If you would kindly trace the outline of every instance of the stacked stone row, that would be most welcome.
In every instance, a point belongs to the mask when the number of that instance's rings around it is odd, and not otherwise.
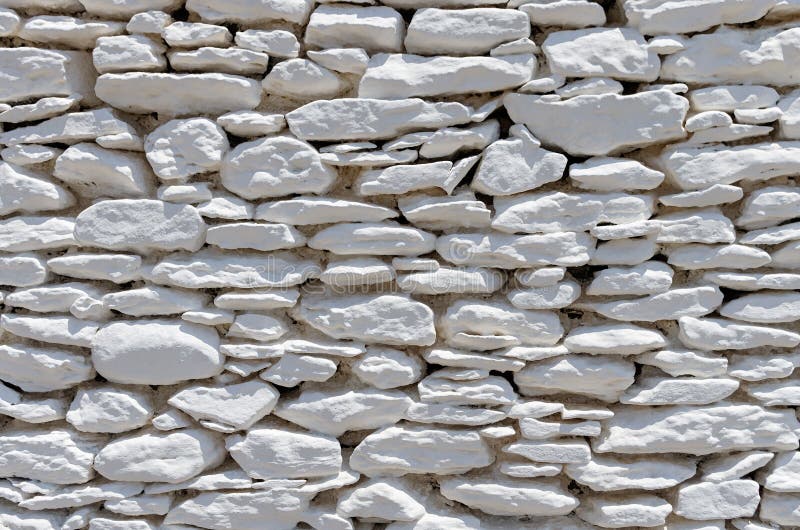
[[[616,0],[185,0],[0,0],[0,528],[14,530],[503,530],[625,528],[761,530],[800,527],[800,381],[794,371],[800,361],[800,4],[793,0]]]

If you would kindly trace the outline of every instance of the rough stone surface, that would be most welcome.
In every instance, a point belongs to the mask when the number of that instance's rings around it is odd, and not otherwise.
[[[586,530],[593,528],[658,528],[662,530],[778,530],[800,527],[800,189],[800,2],[788,0],[0,0],[0,529],[17,530]]]

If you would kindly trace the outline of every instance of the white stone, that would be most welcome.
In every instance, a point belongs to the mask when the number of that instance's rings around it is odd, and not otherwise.
[[[299,138],[307,140],[328,140],[343,141],[347,140],[391,138],[399,134],[424,128],[436,129],[442,127],[470,122],[470,109],[459,103],[429,103],[417,98],[394,100],[389,100],[362,98],[344,98],[327,101],[323,100],[314,101],[294,110],[286,115],[290,130]]]
[[[760,516],[763,520],[786,526],[795,526],[800,524],[800,511],[798,507],[799,496],[795,494],[775,493],[776,492],[765,491],[761,501],[760,512]]]
[[[55,158],[63,151],[57,148],[35,145],[21,145],[17,144],[0,150],[0,156],[2,160],[10,164],[15,164],[19,166],[25,166],[43,163]]]
[[[317,232],[307,243],[310,248],[325,250],[340,255],[368,254],[373,255],[400,255],[413,256],[428,253],[434,249],[436,240],[434,234],[394,223],[341,223]]]
[[[236,196],[223,193],[213,198],[196,206],[198,211],[203,217],[211,218],[237,220],[252,219],[255,210],[252,204]]]
[[[308,279],[319,275],[319,265],[313,261],[299,259],[293,255],[277,253],[270,255],[269,267],[265,267],[263,254],[254,253],[241,253],[233,255],[211,250],[206,250],[191,254],[175,254],[162,260],[149,271],[148,278],[155,283],[187,288],[215,288],[226,287],[251,289],[258,288],[284,288],[303,283]]]
[[[567,77],[609,77],[623,80],[638,81],[653,81],[658,77],[660,62],[657,54],[647,48],[644,38],[636,30],[628,28],[593,28],[549,33],[542,46],[552,72]]]
[[[409,474],[424,474],[428,473],[438,475],[461,474],[471,469],[484,467],[492,463],[494,459],[488,445],[477,432],[421,426],[398,425],[382,428],[368,435],[355,449],[350,459],[350,464],[353,469],[369,476],[383,475],[394,476]]]
[[[16,35],[21,25],[22,20],[16,12],[10,9],[2,8],[0,11],[0,35],[4,37],[8,37]]]
[[[500,131],[499,122],[495,120],[488,120],[465,128],[444,128],[437,131],[420,147],[419,154],[425,158],[438,158],[448,156],[463,150],[482,150],[491,143],[499,139]]]
[[[685,212],[681,211],[662,215],[654,219],[659,225],[659,230],[655,241],[661,243],[732,243],[736,238],[734,225],[717,207],[704,210],[697,210]]]
[[[339,497],[336,508],[338,514],[347,517],[388,521],[415,521],[425,515],[426,509],[414,497],[414,493],[408,485],[394,479],[372,479],[352,489],[346,491]]]
[[[119,383],[160,385],[171,384],[192,379],[200,379],[213,376],[221,372],[225,356],[218,352],[219,341],[216,331],[203,326],[179,321],[151,320],[117,321],[101,328],[92,342],[92,360],[99,373],[108,380]]]
[[[165,519],[164,528],[187,529],[199,526],[209,528],[235,528],[241,530],[263,530],[265,521],[269,521],[272,530],[293,530],[304,516],[309,506],[310,495],[302,493],[296,489],[279,487],[260,491],[244,492],[206,492],[182,502],[170,510]],[[223,7],[229,2],[219,4]],[[205,0],[209,3],[216,0]]]
[[[14,335],[50,344],[56,344],[74,346],[89,347],[100,323],[89,321],[85,321],[67,316],[32,316],[8,313],[0,316],[0,328]]]
[[[355,184],[359,195],[366,196],[389,194],[399,194],[436,187],[443,189],[449,193],[455,185],[450,186],[450,171],[453,167],[451,162],[442,161],[438,162],[409,165],[396,165],[383,169],[369,169],[362,172],[359,176]]]
[[[436,334],[433,322],[433,311],[428,307],[405,296],[388,295],[355,295],[325,298],[317,296],[304,296],[296,316],[314,328],[336,339],[350,339],[390,345],[431,345],[435,340]]]
[[[299,247],[305,244],[306,238],[290,225],[281,224],[251,223],[231,223],[209,227],[206,237],[206,243],[225,249],[251,249],[265,251]]]
[[[7,252],[21,252],[69,247],[77,244],[73,235],[75,223],[74,218],[34,216],[19,216],[4,219],[0,221],[0,251]]]
[[[778,103],[778,107],[783,112],[779,120],[779,130],[781,137],[789,139],[800,139],[800,91],[796,90],[783,96]]]
[[[687,346],[707,351],[724,350],[732,349],[736,350],[756,348],[764,346],[777,347],[794,347],[800,344],[800,334],[785,330],[768,327],[747,325],[728,320],[712,318],[700,319],[689,317],[680,317],[679,321],[680,327],[680,340]]]
[[[151,34],[161,35],[165,28],[173,23],[173,19],[169,14],[162,11],[154,10],[149,11],[139,12],[132,15],[129,20],[126,27],[127,32],[131,34]]]
[[[728,372],[733,377],[747,381],[759,381],[767,379],[779,378],[783,378],[791,375],[800,360],[800,355],[795,353],[786,355],[775,356],[771,355],[758,355],[745,353],[732,355]]]
[[[263,417],[271,412],[278,400],[279,393],[271,384],[255,380],[221,387],[194,386],[183,389],[169,398],[168,403],[191,416],[202,424],[209,422],[223,426],[231,431],[247,429]]]
[[[85,432],[108,433],[119,433],[136,429],[147,424],[153,414],[152,396],[144,390],[132,388],[106,386],[100,387],[79,389],[66,415],[66,421],[73,425],[77,430]]]
[[[238,48],[201,47],[195,50],[187,51],[173,51],[168,54],[170,65],[174,71],[182,71],[195,72],[207,70],[232,74],[251,75],[262,74],[267,70],[268,57],[265,53]]]
[[[678,488],[675,513],[689,519],[698,520],[729,519],[740,517],[749,517],[754,515],[760,500],[758,483],[751,480],[733,480],[717,483],[700,483],[682,486]]]
[[[671,348],[653,352],[647,352],[636,357],[636,363],[654,366],[674,377],[682,375],[688,375],[700,377],[711,377],[725,375],[728,364],[727,358],[682,349]]]
[[[218,46],[222,47],[230,45],[232,38],[230,31],[223,26],[201,23],[177,21],[164,28],[162,35],[167,44],[171,47],[185,47]]]
[[[665,522],[667,517],[672,511],[672,505],[660,497],[654,495],[640,494],[631,494],[624,496],[587,497],[575,513],[584,521],[602,528],[624,528],[633,526],[644,527],[661,527]]]
[[[199,113],[221,114],[232,110],[253,109],[259,104],[261,97],[261,88],[256,81],[240,76],[218,73],[184,74],[136,72],[128,72],[120,74],[103,74],[98,78],[95,88],[97,96],[108,104],[128,112],[143,114],[155,112],[167,115],[187,115]]]
[[[17,33],[18,37],[29,41],[54,45],[62,45],[68,47],[82,49],[93,48],[98,37],[123,33],[125,25],[118,22],[91,20],[85,20],[67,16],[39,15],[27,19]]]
[[[293,193],[322,193],[330,187],[336,178],[336,173],[321,162],[318,152],[309,143],[289,137],[279,136],[242,143],[227,154],[223,162],[221,172],[221,181],[225,188],[247,199],[254,199],[268,197],[277,197]]]
[[[793,415],[788,415],[786,409],[765,409],[755,405],[736,403],[722,402],[716,404],[698,407],[688,406],[669,406],[653,408],[621,407],[614,408],[615,416],[605,422],[603,434],[594,440],[593,449],[599,453],[611,452],[625,454],[666,453],[678,452],[699,455],[752,449],[782,450],[795,449],[798,443],[796,435],[793,431],[797,422]]]
[[[108,1],[100,0],[79,0],[87,12],[96,15],[125,19],[141,11],[155,10],[172,11],[176,9],[179,2],[175,0],[112,0]]]
[[[358,92],[360,98],[406,98],[418,96],[434,96],[480,92],[489,92],[518,87],[531,79],[535,71],[535,62],[531,54],[510,55],[499,57],[453,57],[443,56],[427,57],[409,54],[387,54],[382,53],[371,56],[367,69],[360,82]]]
[[[253,137],[262,136],[280,131],[286,127],[284,115],[280,114],[275,114],[257,111],[249,111],[244,110],[227,113],[217,118],[216,123],[232,135],[244,137]]]
[[[287,58],[296,58],[299,54],[300,45],[297,38],[293,33],[283,30],[273,30],[269,31],[254,29],[247,29],[249,30],[237,31],[235,37],[235,44],[241,48],[257,52],[262,52],[274,57]]]
[[[750,193],[744,203],[740,217],[735,220],[736,225],[746,229],[755,229],[768,227],[795,218],[796,210],[800,202],[800,194],[794,187],[786,186],[769,186],[754,191]]]
[[[702,472],[701,480],[708,482],[724,482],[731,480],[739,479],[764,466],[774,458],[775,454],[765,451],[751,451],[742,453],[726,454],[721,454],[707,459],[702,462],[699,467]],[[784,454],[793,454],[791,453],[781,453]]]
[[[266,315],[254,313],[239,313],[229,328],[227,337],[235,337],[265,342],[275,340],[286,334],[289,330],[287,324],[281,319]]]
[[[122,72],[130,70],[153,71],[165,71],[167,63],[164,55],[165,49],[163,45],[144,35],[119,35],[98,38],[92,54],[94,66],[99,73]]]
[[[496,376],[488,376],[484,378],[475,380],[454,380],[447,377],[449,372],[446,368],[440,378],[439,371],[434,373],[420,381],[418,388],[421,401],[425,403],[455,405],[480,405],[484,406],[507,405],[511,403],[518,397],[506,379]]]
[[[427,195],[416,195],[398,198],[398,205],[405,218],[418,227],[430,230],[441,230],[453,227],[474,228],[488,227],[490,223],[491,212],[482,201],[478,201],[473,193],[469,191],[463,191],[447,197],[434,197]]]
[[[565,515],[571,512],[579,503],[577,499],[555,482],[536,481],[508,478],[493,478],[489,476],[464,478],[454,477],[440,480],[440,491],[443,496],[488,514],[510,516],[544,516]]]
[[[694,132],[708,129],[716,127],[726,127],[732,125],[733,121],[730,115],[724,112],[717,110],[707,111],[701,112],[692,116],[686,120],[685,128],[689,132]]]
[[[607,354],[631,355],[666,346],[666,338],[658,331],[625,324],[607,324],[609,325],[591,326],[586,325],[577,327],[570,331],[563,343],[572,353]]]
[[[604,77],[593,77],[571,82],[555,90],[556,94],[566,99],[580,95],[622,94],[624,90],[623,85],[618,81]]]
[[[30,121],[35,121],[48,118],[59,115],[71,109],[82,99],[81,96],[72,95],[68,97],[45,97],[37,100],[35,103],[16,105],[0,114],[0,122],[9,123],[18,123]]]
[[[403,48],[403,39],[405,32],[405,24],[400,13],[389,7],[321,5],[311,15],[305,33],[304,40],[306,44],[323,48],[362,48],[371,53],[380,52],[400,52]]]
[[[729,203],[739,201],[743,196],[743,191],[740,187],[723,184],[714,184],[702,190],[690,191],[679,193],[659,196],[659,201],[667,206],[684,207],[703,207]]]
[[[711,245],[691,244],[674,248],[668,251],[668,263],[682,269],[690,270],[720,268],[747,269],[760,267],[771,262],[769,254],[760,249],[739,245]]]
[[[341,288],[348,288],[360,285],[369,285],[390,282],[396,277],[390,265],[377,258],[366,257],[368,258],[353,258],[331,261],[320,276],[320,280],[325,284]]]
[[[523,232],[528,233],[551,232],[584,231],[604,222],[620,224],[644,221],[651,216],[652,208],[652,197],[621,194],[569,194],[562,192],[546,192],[513,196],[515,197],[494,199],[495,213],[491,226],[498,231],[510,233]]]
[[[3,162],[0,166],[0,215],[5,215],[17,212],[35,212],[65,209],[75,204],[76,200],[72,193],[54,182],[45,175],[11,164]]]
[[[44,283],[47,276],[47,270],[45,262],[32,254],[18,254],[9,256],[0,256],[0,285],[19,287],[26,287],[38,285]]]
[[[0,346],[0,379],[16,386],[27,392],[45,392],[69,388],[94,377],[94,370],[88,357],[79,353],[64,350],[26,345],[13,345],[5,344]]]
[[[723,295],[717,286],[710,286],[704,286],[675,289],[637,299],[587,304],[587,308],[609,318],[626,321],[639,321],[652,322],[676,319],[680,317],[694,317],[703,316],[711,313],[723,303]]]
[[[229,149],[229,143],[223,130],[212,121],[204,118],[193,118],[181,120],[172,120],[160,126],[148,135],[145,142],[145,149],[148,161],[157,175],[166,181],[181,180],[197,174],[205,173],[217,170],[221,167],[222,159]]]
[[[365,50],[361,48],[330,48],[323,50],[307,50],[306,54],[309,58],[322,66],[337,72],[355,74],[363,74],[367,67],[369,61],[369,57]]]
[[[528,37],[531,31],[529,19],[524,13],[510,9],[488,8],[466,9],[461,10],[429,8],[416,11],[409,25],[405,41],[405,48],[408,53],[423,55],[483,55],[502,43]]]
[[[744,86],[734,85],[722,85],[693,90],[688,95],[693,109],[700,111],[709,111],[716,110],[726,112],[731,112],[737,109],[755,109],[773,106],[778,102],[780,95],[772,87],[757,85],[748,85]]]
[[[476,300],[464,299],[451,304],[440,320],[439,327],[442,335],[450,346],[479,350],[489,350],[501,347],[521,345],[532,346],[547,346],[555,344],[563,334],[563,329],[556,313],[545,311],[522,310],[503,302],[483,302]]]
[[[642,295],[662,293],[668,291],[671,286],[673,278],[673,270],[667,265],[661,262],[649,261],[629,268],[617,267],[610,267],[597,272],[592,282],[586,290],[586,295]]]
[[[185,429],[166,432],[144,430],[115,439],[105,445],[95,458],[94,467],[98,473],[111,480],[120,481],[143,481],[176,483],[184,481],[220,464],[226,456],[225,447],[221,439],[215,434],[203,429]]]
[[[538,145],[523,139],[514,138],[496,141],[487,147],[483,154],[471,186],[475,191],[491,195],[509,195],[534,189],[546,184],[560,179],[568,162],[564,155],[543,149]]]
[[[73,253],[49,259],[47,263],[48,268],[57,274],[77,278],[97,280],[105,280],[117,283],[126,283],[140,278],[141,257],[133,255],[117,254],[87,254]]]
[[[133,132],[131,126],[118,118],[114,111],[108,108],[103,108],[87,111],[70,113],[55,117],[34,125],[19,127],[13,130],[0,134],[0,142],[8,145],[56,143],[74,144],[83,141],[95,140],[99,138],[119,134]]]
[[[346,431],[374,429],[393,424],[400,420],[413,401],[401,391],[370,389],[329,392],[309,390],[304,391],[295,399],[282,401],[275,410],[274,415],[306,428],[339,437]]]
[[[633,362],[614,357],[601,357],[577,355],[564,355],[530,364],[514,375],[514,380],[523,395],[538,396],[567,393],[586,396],[605,401],[617,401],[624,390],[634,383],[635,366]]]
[[[365,354],[359,357],[351,366],[353,373],[361,380],[370,385],[380,389],[387,389],[409,385],[419,380],[422,374],[423,364],[419,358],[408,353],[390,348],[369,346]]]
[[[333,72],[307,59],[295,58],[278,63],[263,80],[262,85],[266,93],[307,100],[316,99],[326,99],[334,97],[345,91],[347,84]]]
[[[635,160],[623,158],[605,157],[593,157],[584,162],[570,165],[568,173],[570,178],[577,187],[596,191],[614,192],[623,189],[653,189],[659,186],[664,178],[664,173],[650,168]]]
[[[304,381],[324,382],[329,379],[336,373],[338,365],[335,361],[328,359],[306,355],[284,354],[278,362],[260,374],[260,378],[282,387],[293,387]]]
[[[97,247],[114,250],[124,250],[129,249],[144,252],[155,250],[177,250],[181,249],[195,251],[201,247],[205,240],[206,226],[196,209],[188,205],[182,205],[147,199],[121,199],[101,201],[82,211],[75,220],[75,237],[80,243]]]
[[[620,458],[610,455],[593,455],[591,461],[583,464],[569,464],[564,467],[565,474],[577,482],[587,486],[594,491],[615,491],[632,489],[653,490],[660,490],[670,488],[694,476],[697,467],[692,461],[672,460],[656,457],[647,457],[633,460]]]
[[[702,405],[717,402],[729,396],[739,388],[739,383],[736,379],[685,378],[643,377],[633,386],[627,389],[625,393],[620,399],[620,403],[639,405],[658,405],[687,404]]]
[[[583,0],[543,0],[523,3],[517,8],[528,15],[532,24],[539,26],[553,26],[573,28],[578,28],[590,26],[601,26],[605,24],[606,20],[605,12],[602,6],[594,2]]]
[[[248,0],[188,0],[185,7],[191,12],[196,13],[204,20],[212,22],[221,22],[225,21],[247,23],[281,20],[297,24],[304,24],[307,20],[313,4],[312,0],[260,0],[256,1]]]
[[[92,143],[80,143],[65,150],[57,159],[54,167],[53,176],[69,185],[84,196],[89,198],[106,197],[116,198],[129,197],[143,197],[151,192],[153,176],[150,168],[142,157],[135,153],[106,149]]]
[[[765,292],[745,295],[730,301],[721,307],[719,312],[721,316],[749,322],[772,323],[792,322],[800,318],[800,295],[793,292]]]
[[[92,464],[96,454],[106,442],[106,436],[88,433],[82,433],[66,428],[17,426],[5,428],[0,437],[0,477],[16,477],[56,484],[80,484],[88,482],[94,475]]]
[[[546,146],[554,146],[572,155],[603,155],[628,149],[682,138],[685,134],[682,125],[689,105],[686,99],[666,90],[656,90],[630,95],[609,94],[594,96],[578,96],[562,101],[544,97],[521,94],[509,94],[504,97],[504,104],[514,122],[525,124],[536,137]],[[590,110],[599,107],[606,109],[602,114],[592,114]],[[606,131],[602,136],[590,132],[599,130]],[[560,127],[549,127],[553,123],[559,123]]]
[[[721,24],[736,24],[756,21],[764,16],[778,3],[774,0],[762,0],[743,4],[729,0],[695,0],[679,4],[661,3],[654,3],[647,0],[625,0],[622,4],[629,24],[639,28],[639,30],[648,35],[670,33],[690,33],[699,32]]]
[[[591,453],[588,444],[581,438],[572,439],[543,441],[537,441],[523,440],[512,443],[502,448],[503,452],[522,456],[535,462],[554,463],[584,463],[589,461]]]
[[[729,28],[724,26],[711,33],[694,35],[686,41],[686,49],[666,57],[663,61],[660,78],[690,83],[737,83],[759,84],[782,86],[795,84],[797,80],[795,73],[795,54],[800,44],[800,30],[796,28],[768,27],[750,30]]]
[[[260,479],[283,478],[308,478],[329,476],[338,473],[342,465],[342,455],[339,443],[335,438],[326,435],[290,430],[274,427],[257,425],[244,435],[232,435],[227,438],[226,446],[232,457],[251,477]]]
[[[456,265],[491,267],[506,269],[524,267],[554,265],[563,266],[579,266],[588,263],[594,252],[594,242],[591,237],[584,233],[568,232],[517,236],[516,235],[492,233],[488,234],[472,233],[445,235],[439,237],[436,242],[436,251],[443,259]]]

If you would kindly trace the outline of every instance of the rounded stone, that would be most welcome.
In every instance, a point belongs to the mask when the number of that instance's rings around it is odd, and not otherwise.
[[[205,470],[218,466],[227,456],[222,438],[217,434],[201,429],[186,429],[172,432],[143,431],[111,441],[95,457],[94,468],[107,479],[118,481],[164,482],[177,483],[190,479]]]
[[[226,157],[221,168],[221,180],[224,187],[230,191],[246,199],[255,199],[305,193],[321,193],[327,190],[337,177],[336,172],[322,163],[320,156],[316,149],[306,142],[288,137],[278,136],[243,143],[234,148]]]
[[[92,360],[97,371],[109,381],[130,384],[167,385],[194,379],[201,379],[217,375],[223,370],[224,356],[219,351],[219,338],[214,328],[183,322],[161,320],[116,321],[100,329],[92,341]]]
[[[179,180],[197,174],[219,170],[223,157],[229,149],[228,139],[222,128],[208,118],[193,118],[172,120],[160,126],[147,136],[145,143],[146,156],[156,175],[165,180]]]

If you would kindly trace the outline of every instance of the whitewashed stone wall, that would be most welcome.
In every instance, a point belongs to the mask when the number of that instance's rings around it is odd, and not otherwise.
[[[654,528],[670,530],[759,530],[800,527],[800,375],[800,187],[800,1],[788,0],[235,0],[0,0],[0,382],[0,527],[4,530],[583,530],[591,528]]]

